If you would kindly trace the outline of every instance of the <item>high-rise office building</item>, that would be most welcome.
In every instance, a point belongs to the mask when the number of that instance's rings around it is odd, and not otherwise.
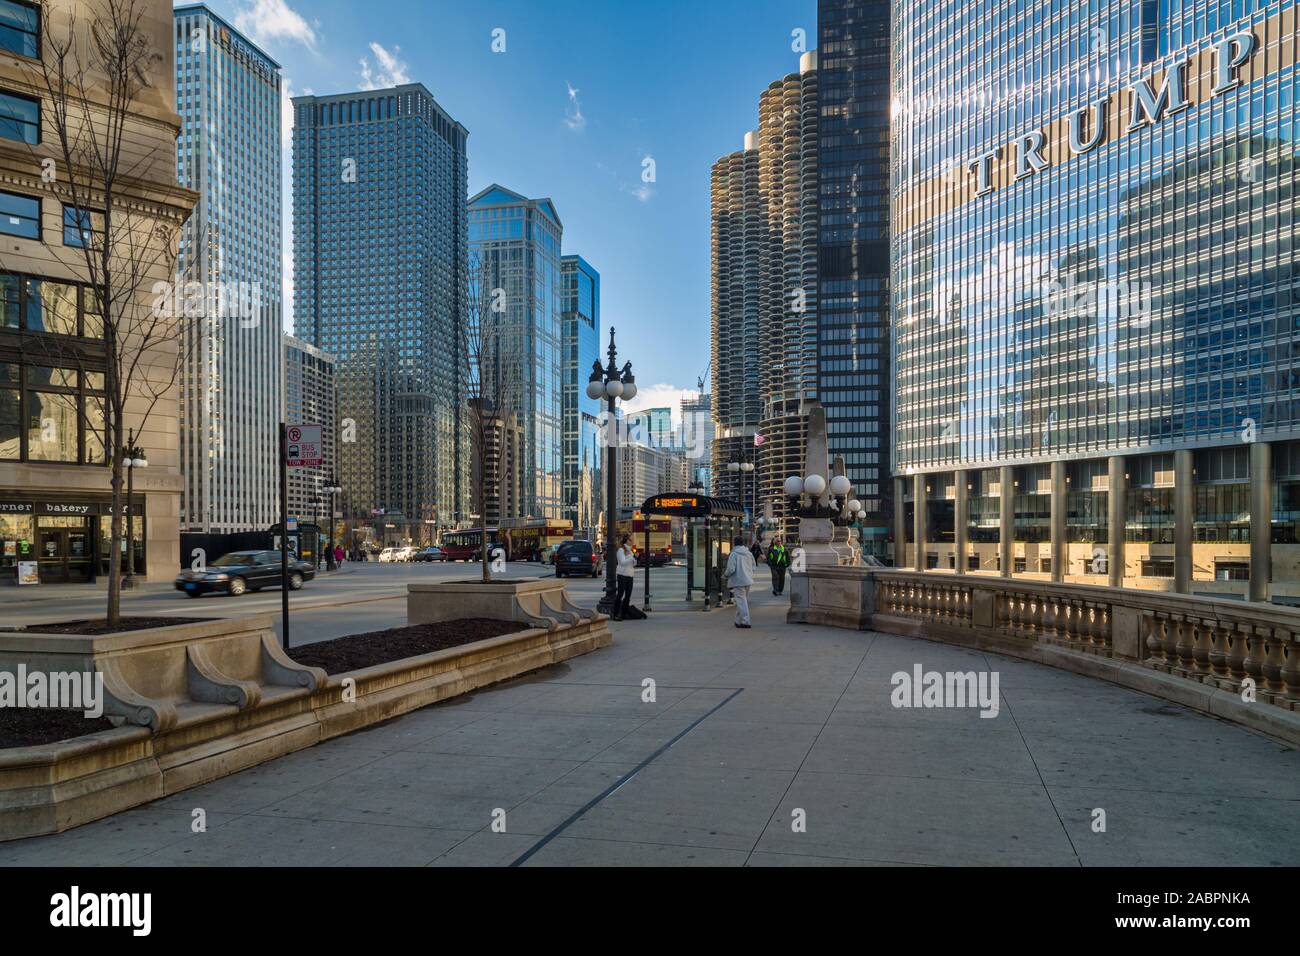
[[[518,356],[519,382],[513,383],[522,444],[520,517],[559,518],[564,516],[562,454],[563,396],[562,384],[563,290],[561,275],[561,244],[563,227],[552,202],[547,198],[531,199],[493,183],[469,200],[469,236],[473,274],[484,286],[480,293],[494,301],[493,315],[502,325],[501,343]]]
[[[600,323],[600,277],[598,272],[579,255],[566,255],[561,258],[563,343],[563,492],[564,500],[562,517],[571,521],[575,529],[593,529],[603,496],[601,481],[603,449],[597,441],[596,423],[599,417],[601,402],[586,395],[586,387],[593,364],[601,360]]]
[[[808,407],[817,397],[817,243],[818,53],[802,55],[799,70],[773,82],[759,97],[759,129],[746,135],[745,149],[718,160],[713,167],[713,370],[717,438],[713,445],[713,476],[720,495],[769,507],[780,521],[789,507],[781,489],[787,475],[803,472]],[[727,464],[755,464],[755,472],[728,471]]]
[[[747,503],[760,509],[767,505],[785,533],[796,534],[798,520],[789,515],[789,501],[782,490],[786,477],[805,473],[808,405],[817,399],[818,235],[818,53],[809,51],[801,56],[800,70],[772,83],[759,99],[759,182],[767,234],[766,262],[761,273],[763,288],[760,321],[760,393],[762,409],[758,440],[750,459],[758,467],[745,478],[751,487]]]
[[[682,431],[688,468],[687,485],[699,480],[706,494],[712,494],[712,449],[715,433],[715,428],[711,411],[712,399],[710,393],[703,392],[693,398],[683,395],[679,402],[679,411],[682,423]]]
[[[893,283],[897,493],[909,496],[897,531],[908,565],[1198,593],[1300,602],[1300,380],[1295,371],[1293,126],[1297,114],[1289,83],[1297,40],[1295,4],[1119,3],[1036,3],[894,8]]]
[[[675,445],[676,437],[674,433],[671,407],[657,407],[626,413],[625,417],[626,427],[631,440],[637,441],[657,447],[669,448]]]
[[[753,440],[761,419],[760,376],[762,289],[760,280],[767,246],[766,227],[759,185],[758,131],[745,133],[744,149],[723,156],[714,163],[711,172],[711,356],[715,437],[711,450],[714,495],[733,500],[740,500],[740,479],[726,468],[727,463],[751,459]]]
[[[889,254],[890,0],[818,0],[818,75],[820,110],[817,165],[819,220],[817,240],[817,396],[826,412],[829,452],[845,459],[846,472],[867,515],[860,532],[865,552],[885,557],[892,514],[890,472],[890,258]],[[948,79],[966,89],[966,79],[953,76]],[[958,4],[952,16],[966,7]]]
[[[337,395],[334,357],[295,337],[285,334],[283,338],[285,386],[283,420],[289,423],[321,424],[324,443],[323,465],[313,468],[293,468],[288,471],[288,515],[304,520],[320,517],[322,528],[329,513],[330,501],[322,489],[330,486],[337,470]]]
[[[468,241],[466,147],[467,131],[441,108],[422,84],[409,84],[390,89],[294,98],[293,168],[294,172],[295,334],[337,358],[340,434],[338,477],[347,518],[356,520],[381,513],[393,536],[426,541],[430,529],[469,521],[470,446],[465,337]]]
[[[177,109],[183,122],[176,148],[178,180],[201,195],[180,239],[177,272],[185,280],[178,300],[189,319],[183,324],[183,361],[178,377],[180,385],[181,524],[182,530],[217,533],[263,530],[278,520],[278,430],[284,391],[281,358],[282,311],[280,65],[202,3],[173,10]]]
[[[74,3],[0,4],[0,162],[0,321],[0,584],[14,584],[21,564],[36,563],[36,579],[43,583],[88,583],[106,575],[114,558],[111,545],[112,501],[108,423],[105,408],[109,354],[85,255],[102,249],[104,223],[93,211],[62,204],[42,177],[42,161],[53,161],[61,188],[73,177],[90,194],[103,175],[89,164],[65,168],[53,117],[63,109],[74,127],[87,115],[98,125],[107,122],[107,83],[97,74],[73,78],[69,97],[54,104],[39,79],[41,57],[54,70],[52,43],[68,38]],[[174,280],[162,241],[190,212],[198,196],[176,182],[175,145],[179,130],[173,93],[176,38],[170,2],[147,0],[137,5],[139,36],[155,56],[142,61],[143,88],[121,118],[122,155],[131,161],[132,192],[128,211],[116,215],[114,228],[138,230],[129,254],[144,269],[132,302],[123,301],[119,330],[134,340],[119,344],[119,358],[137,356],[142,327],[131,316],[148,316],[157,298],[153,287]],[[176,445],[178,422],[177,391],[172,373],[180,345],[169,333],[148,350],[123,411],[121,442],[131,435],[147,458],[148,470],[135,474],[130,555],[136,575],[170,582],[179,566],[180,473]],[[88,32],[76,31],[73,56],[84,63],[93,60]],[[125,253],[127,244],[111,241],[111,247]]]

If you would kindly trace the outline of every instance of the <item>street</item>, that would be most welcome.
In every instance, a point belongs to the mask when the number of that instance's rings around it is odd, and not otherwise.
[[[409,583],[437,579],[477,579],[479,565],[465,563],[345,563],[338,572],[323,572],[290,597],[290,645],[309,643],[406,624],[406,587]],[[155,582],[122,594],[125,615],[228,618],[264,614],[274,615],[276,631],[280,632],[281,593],[277,588],[235,597],[212,595],[197,599],[187,598],[169,584]],[[58,585],[20,589],[14,586],[0,590],[0,625],[30,625],[104,617],[104,586]],[[685,595],[685,567],[669,567],[651,570],[652,595],[668,607],[679,606]],[[593,607],[603,593],[604,577],[566,577],[567,590],[576,603]],[[504,577],[533,577],[554,575],[551,567],[523,562],[508,564]],[[642,604],[644,571],[639,568],[633,598],[638,607]]]

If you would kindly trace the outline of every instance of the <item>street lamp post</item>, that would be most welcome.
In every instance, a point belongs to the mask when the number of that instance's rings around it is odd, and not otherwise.
[[[134,469],[148,467],[148,462],[142,449],[137,446],[133,430],[128,433],[124,464],[127,470],[126,536],[127,564],[127,573],[120,586],[124,589],[132,589],[136,587],[134,572],[135,561],[133,531],[134,519],[132,507]]]
[[[329,501],[328,508],[329,514],[328,518],[329,524],[329,543],[326,558],[326,566],[329,571],[337,570],[337,566],[334,553],[335,545],[335,496],[342,491],[335,478],[331,473],[328,483],[322,490],[328,497]]]
[[[750,479],[750,494],[746,493],[745,475],[754,472],[755,467],[753,462],[746,461],[744,462],[731,462],[726,466],[728,471],[736,474],[739,482],[739,498],[742,505],[748,513],[748,519],[752,528],[757,505],[756,498],[756,477]]]
[[[606,581],[604,593],[597,606],[599,612],[612,615],[616,600],[616,572],[617,562],[615,550],[617,502],[617,460],[618,432],[615,417],[616,399],[627,401],[635,397],[637,388],[630,361],[619,371],[615,341],[615,329],[611,326],[607,365],[603,370],[598,360],[594,362],[586,391],[589,398],[606,400],[606,423],[605,460],[606,465],[605,542]],[[613,441],[609,440],[609,432],[612,428],[615,436]]]

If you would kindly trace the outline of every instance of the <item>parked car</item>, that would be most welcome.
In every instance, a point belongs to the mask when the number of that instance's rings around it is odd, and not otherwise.
[[[436,546],[428,546],[416,552],[415,556],[412,560],[419,562],[441,562],[446,560],[446,556],[440,547]]]
[[[396,556],[400,549],[389,547],[379,552],[378,561],[381,563],[388,563],[398,560]]]
[[[597,577],[600,569],[598,552],[589,541],[581,540],[562,542],[555,554],[556,577],[564,577],[574,574]]]
[[[183,592],[189,597],[196,598],[208,593],[224,593],[237,596],[249,591],[257,591],[264,587],[280,587],[282,582],[281,556],[279,551],[238,551],[221,556],[201,571],[188,570],[180,573],[174,583],[176,589]],[[290,590],[302,589],[304,582],[314,579],[316,569],[313,563],[291,558],[288,565]]]

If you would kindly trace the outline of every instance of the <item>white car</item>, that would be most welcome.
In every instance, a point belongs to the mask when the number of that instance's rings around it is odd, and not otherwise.
[[[404,562],[411,562],[418,549],[411,546],[397,549],[397,553],[393,560]]]
[[[398,560],[397,553],[402,549],[393,548],[384,548],[379,555],[379,563],[385,563],[392,562]]]

